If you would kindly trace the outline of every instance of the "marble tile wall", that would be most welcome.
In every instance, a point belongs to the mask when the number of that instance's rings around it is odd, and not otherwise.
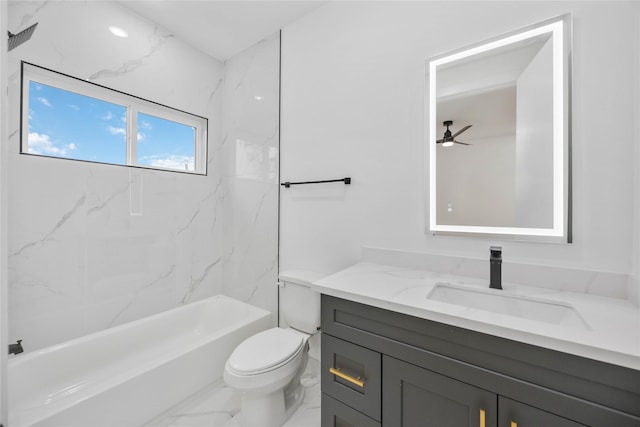
[[[226,187],[223,216],[225,225],[223,233],[223,246],[224,264],[222,274],[223,291],[227,295],[267,309],[275,313],[277,308],[278,239],[279,149],[279,120],[280,34],[276,33],[225,62],[225,83],[223,89],[224,120],[221,153],[225,160],[223,170]]]
[[[274,119],[262,110],[251,113],[245,109],[246,99],[233,99],[265,82],[257,78],[279,60],[268,57],[280,39],[276,38],[260,46],[270,46],[270,53],[260,48],[228,63],[230,81],[225,83],[225,64],[188,46],[162,28],[129,12],[115,2],[18,1],[9,3],[9,29],[16,32],[38,21],[39,25],[31,40],[9,53],[9,121],[8,192],[9,340],[22,339],[27,352],[219,293],[226,293],[247,301],[261,301],[261,306],[275,310],[275,289],[264,285],[275,282],[277,258],[277,219],[277,106],[275,110],[276,125],[265,123]],[[208,175],[201,176],[23,155],[19,154],[20,61],[25,61],[208,118]],[[130,31],[128,39],[118,39],[108,32],[108,25],[117,25]],[[233,111],[223,138],[223,94]],[[270,109],[274,109],[273,81],[267,84]],[[233,281],[223,285],[223,274],[229,280],[240,280],[237,290]],[[242,151],[243,163],[234,158]],[[262,239],[255,245],[252,239],[257,236]],[[269,254],[259,251],[270,248]]]

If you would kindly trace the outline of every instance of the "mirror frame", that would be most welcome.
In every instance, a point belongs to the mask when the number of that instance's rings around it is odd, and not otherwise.
[[[428,186],[429,190],[428,231],[435,235],[454,235],[474,237],[487,237],[504,239],[564,243],[571,243],[571,164],[570,160],[571,148],[571,55],[572,31],[571,14],[565,14],[464,48],[430,58],[427,62],[428,83],[427,87],[429,120],[427,137],[429,161]],[[546,33],[552,34],[553,52],[553,214],[553,223],[551,228],[494,227],[465,225],[444,225],[436,223],[436,187],[436,128],[436,107],[437,101],[436,90],[437,66],[449,63]]]

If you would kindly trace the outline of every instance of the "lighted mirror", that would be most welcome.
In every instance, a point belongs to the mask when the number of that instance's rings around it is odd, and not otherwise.
[[[427,76],[429,121],[427,142],[429,147],[429,231],[435,234],[456,234],[564,242],[570,242],[570,184],[569,180],[570,114],[570,16],[566,15],[475,45],[430,59]]]

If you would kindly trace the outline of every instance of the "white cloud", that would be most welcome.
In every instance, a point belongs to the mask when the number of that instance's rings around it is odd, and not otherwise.
[[[69,108],[74,109],[72,110],[80,111],[80,108],[78,106],[71,104],[67,104]]]
[[[140,159],[142,165],[147,165],[155,167],[178,170],[187,170],[191,171],[195,170],[194,165],[194,157],[192,156],[164,155],[166,156],[154,155],[156,156],[146,156]]]
[[[114,118],[113,114],[109,111],[107,111],[107,113],[103,116],[100,118],[103,120],[108,121]]]
[[[124,137],[126,137],[126,129],[124,128],[117,128],[112,126],[108,126],[108,131],[113,135],[121,135]]]
[[[51,108],[52,106],[50,102],[45,98],[43,97],[38,97],[37,99],[44,105],[47,107]]]
[[[137,140],[140,141],[144,140],[146,136],[144,135],[146,134],[142,133],[138,132],[137,135]]]
[[[72,143],[64,145],[61,145],[51,140],[49,135],[45,134],[41,134],[34,132],[30,132],[28,135],[28,141],[29,153],[60,156],[66,156],[71,151],[77,149],[76,144]]]
[[[152,125],[148,122],[143,120],[139,122],[138,127],[146,130],[150,130],[152,129]]]

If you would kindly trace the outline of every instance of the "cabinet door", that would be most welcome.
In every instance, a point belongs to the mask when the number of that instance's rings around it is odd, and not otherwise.
[[[499,395],[498,405],[499,411],[499,422],[498,427],[584,427],[584,425],[556,415],[504,397]]]
[[[406,427],[421,426],[428,427],[488,427],[497,425],[497,396],[493,393],[387,356],[383,356],[383,426]]]

